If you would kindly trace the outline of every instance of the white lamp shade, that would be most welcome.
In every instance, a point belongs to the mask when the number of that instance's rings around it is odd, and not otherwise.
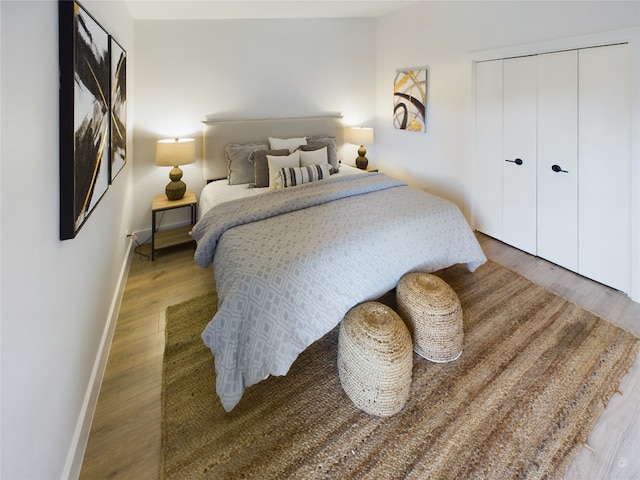
[[[374,143],[374,132],[373,128],[361,127],[351,127],[350,136],[350,143],[360,145],[369,145]]]
[[[195,140],[192,138],[177,138],[173,139],[168,139],[157,141],[155,163],[159,166],[175,166],[189,164],[195,162]]]

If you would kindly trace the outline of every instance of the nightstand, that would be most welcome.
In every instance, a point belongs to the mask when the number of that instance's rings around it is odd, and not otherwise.
[[[366,169],[363,169],[367,172],[379,172],[379,169],[375,167],[373,167],[369,165]],[[359,168],[355,165],[349,165],[355,168]]]
[[[190,234],[193,226],[196,222],[197,208],[197,200],[193,191],[187,190],[183,198],[173,201],[168,200],[165,194],[157,195],[153,197],[152,208],[152,234],[151,241],[152,261],[154,261],[156,251],[173,246],[190,243],[194,241]],[[185,226],[163,231],[156,232],[156,217],[157,213],[169,210],[190,207],[190,225]]]

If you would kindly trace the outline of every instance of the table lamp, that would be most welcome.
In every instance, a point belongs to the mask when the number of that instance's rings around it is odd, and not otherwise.
[[[366,157],[366,150],[364,145],[369,145],[374,143],[374,132],[373,128],[361,127],[352,127],[350,133],[350,143],[360,145],[358,152],[358,156],[355,161],[356,165],[359,169],[366,169],[368,165],[368,160]]]
[[[177,138],[161,140],[157,141],[155,163],[159,166],[169,166],[173,167],[169,174],[171,181],[166,187],[165,194],[169,200],[177,200],[182,199],[186,191],[186,184],[181,180],[183,173],[179,166],[195,162],[195,140],[192,138]]]

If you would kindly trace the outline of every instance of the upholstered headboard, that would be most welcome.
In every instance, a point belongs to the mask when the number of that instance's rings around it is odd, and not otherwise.
[[[283,138],[326,135],[335,136],[338,149],[338,157],[341,161],[342,147],[344,140],[344,127],[341,114],[337,113],[318,116],[289,118],[234,120],[218,120],[208,119],[202,122],[203,126],[203,178],[207,181],[227,178],[227,160],[225,156],[225,147],[231,143],[249,143],[263,141],[268,141],[269,137]]]

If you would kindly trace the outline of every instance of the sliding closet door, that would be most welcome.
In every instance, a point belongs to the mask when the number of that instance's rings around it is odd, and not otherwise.
[[[537,206],[537,251],[539,256],[573,271],[578,270],[578,78],[578,54],[576,50],[563,52],[538,55],[538,95]]]
[[[502,92],[503,60],[480,62],[476,65],[476,96],[475,129],[474,188],[475,208],[474,212],[476,229],[488,235],[498,239],[502,239],[502,109]]]
[[[536,254],[536,179],[537,113],[537,56],[530,56],[504,60],[503,87],[503,190],[502,209],[503,241],[531,254]]]
[[[625,292],[630,290],[630,119],[631,94],[630,48],[626,44],[579,50],[579,149],[580,155],[579,188],[579,273]]]

